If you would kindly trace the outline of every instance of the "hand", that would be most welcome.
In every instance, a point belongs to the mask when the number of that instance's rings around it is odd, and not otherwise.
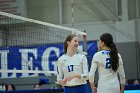
[[[75,77],[76,78],[80,79],[81,77],[81,75],[80,74],[76,74]]]
[[[66,78],[68,82],[72,80],[74,78],[79,78],[80,80],[81,76],[80,74],[76,74],[72,76],[70,76]]]
[[[97,89],[98,88],[94,87],[94,93],[97,93]]]
[[[65,79],[63,79],[59,81],[60,85],[62,85],[63,86],[67,81],[66,77]]]
[[[97,91],[92,92],[95,93],[97,93]]]
[[[70,76],[66,78],[67,82],[71,81],[74,77],[75,76]]]

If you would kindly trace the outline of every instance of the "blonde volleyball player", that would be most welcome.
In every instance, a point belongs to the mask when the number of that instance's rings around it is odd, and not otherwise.
[[[88,69],[87,60],[86,56],[77,52],[77,48],[79,44],[78,37],[75,35],[69,35],[66,39],[64,43],[64,52],[65,52],[58,60],[58,69],[57,80],[63,87],[64,85],[64,93],[88,93],[88,88],[86,79],[87,80],[88,78]]]
[[[99,44],[102,51],[97,52],[94,56],[92,60],[92,65],[90,69],[89,78],[90,84],[92,89],[94,93],[96,93],[96,91],[94,87],[94,76],[97,66],[98,68],[99,78],[98,82],[97,93],[124,93],[125,75],[123,67],[123,64],[121,56],[117,51],[116,45],[114,44],[112,35],[108,33],[104,33],[106,34],[101,35],[100,40],[100,44]],[[119,80],[117,76],[118,72],[119,73],[120,81],[119,83]],[[120,86],[120,82],[121,84],[121,89]]]

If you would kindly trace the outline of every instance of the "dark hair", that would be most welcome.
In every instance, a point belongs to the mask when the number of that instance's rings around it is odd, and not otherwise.
[[[68,40],[69,42],[75,37],[77,37],[77,35],[68,35],[64,42],[64,52],[66,55],[68,45],[67,42]]]
[[[113,38],[111,34],[107,33],[105,33],[101,35],[100,40],[105,43],[105,45],[111,49],[110,51],[111,65],[112,70],[116,72],[118,68],[119,64],[119,60],[118,53],[115,43],[113,42]]]
[[[10,85],[14,91],[15,89],[16,91],[15,85],[11,84],[6,84],[6,90],[8,90],[8,86]]]

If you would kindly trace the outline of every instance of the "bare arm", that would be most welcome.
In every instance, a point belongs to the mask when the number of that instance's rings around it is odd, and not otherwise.
[[[121,93],[124,93],[125,84],[121,84]]]
[[[96,90],[94,82],[90,82],[90,85],[92,89],[93,93],[97,93],[97,90]]]

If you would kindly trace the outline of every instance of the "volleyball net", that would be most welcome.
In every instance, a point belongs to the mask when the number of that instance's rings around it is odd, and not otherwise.
[[[56,65],[58,57],[63,54],[63,43],[66,37],[70,34],[75,34],[80,38],[78,39],[82,42],[79,48],[79,52],[86,54],[86,33],[83,31],[76,29],[53,24],[41,21],[12,14],[0,11],[0,76],[3,77],[9,77],[9,76],[13,77],[18,75],[21,76],[27,76],[32,75],[30,76],[36,75],[36,76],[43,73],[44,75],[56,74]]]

